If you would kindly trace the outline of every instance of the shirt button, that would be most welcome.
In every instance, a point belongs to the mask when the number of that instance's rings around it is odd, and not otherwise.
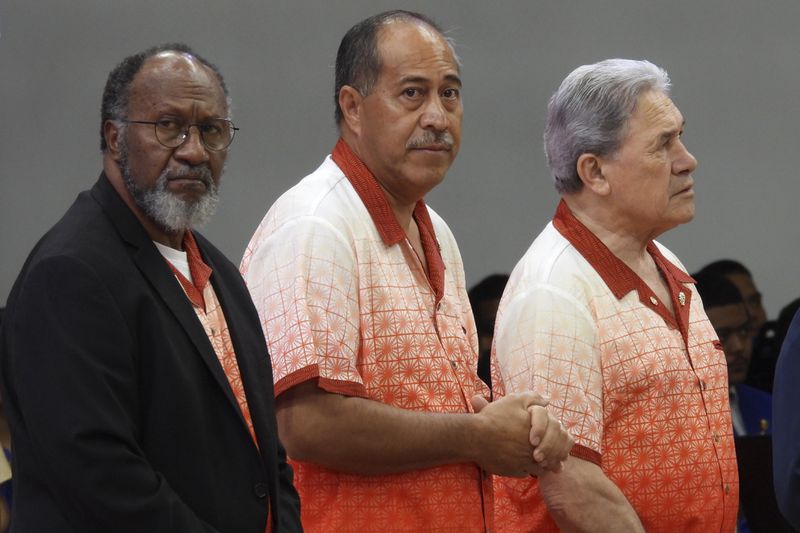
[[[650,296],[650,298],[649,298],[652,305],[658,305],[658,301],[657,300],[654,296]]]
[[[436,309],[437,311],[441,310],[442,305],[441,302],[436,305]]]
[[[719,442],[720,438],[718,434],[717,433],[713,433],[713,438],[715,442]]]
[[[457,369],[457,365],[456,361],[450,361],[452,369],[455,370]]]
[[[700,389],[704,391],[707,389],[707,385],[705,381],[704,380],[700,380],[699,386],[700,384]]]
[[[268,494],[268,489],[266,484],[262,482],[258,482],[254,484],[253,489],[254,493],[257,498],[261,499],[265,498]]]
[[[725,494],[729,494],[730,492],[730,486],[731,485],[727,484],[724,486],[724,490]]]

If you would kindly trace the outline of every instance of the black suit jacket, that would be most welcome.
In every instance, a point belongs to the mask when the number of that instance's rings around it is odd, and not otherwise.
[[[145,231],[103,174],[92,189],[81,194],[61,220],[41,239],[27,260],[9,298],[0,345],[3,393],[13,438],[13,530],[20,532],[197,532],[264,533],[269,503],[274,531],[299,531],[299,501],[276,429],[270,362],[257,313],[236,267],[200,235],[194,234],[205,262],[213,269],[211,282],[223,308],[235,351],[258,441],[256,448],[214,351],[188,299]]]

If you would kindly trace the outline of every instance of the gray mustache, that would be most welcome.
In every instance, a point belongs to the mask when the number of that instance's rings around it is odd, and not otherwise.
[[[182,166],[177,169],[173,169],[166,172],[165,173],[166,180],[182,178],[187,178],[200,179],[206,186],[211,186],[212,182],[212,175],[209,167],[204,164],[194,166],[186,165]]]
[[[407,143],[406,148],[410,149],[421,148],[433,145],[444,145],[449,148],[453,148],[454,140],[451,134],[446,131],[441,132],[427,132],[421,137],[410,139]]]

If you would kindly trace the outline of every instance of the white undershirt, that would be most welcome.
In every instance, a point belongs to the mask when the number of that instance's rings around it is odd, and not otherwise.
[[[191,274],[188,261],[187,253],[184,251],[178,250],[153,241],[157,248],[164,258],[168,261],[182,274],[190,281],[194,283]]]
[[[734,386],[730,386],[730,403],[731,415],[734,428],[734,436],[746,436],[747,432],[746,428],[739,404],[738,395]]]

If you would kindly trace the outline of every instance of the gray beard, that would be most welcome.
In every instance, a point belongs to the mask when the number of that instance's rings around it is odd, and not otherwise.
[[[129,166],[127,142],[123,141],[120,146],[120,157],[119,164],[126,187],[137,205],[151,221],[163,231],[169,234],[180,233],[203,225],[213,216],[219,201],[218,188],[207,165],[185,165],[177,170],[164,169],[153,186],[146,189],[139,186],[134,180]],[[169,179],[188,176],[199,178],[206,186],[206,192],[196,201],[186,201],[172,194],[167,188]]]

